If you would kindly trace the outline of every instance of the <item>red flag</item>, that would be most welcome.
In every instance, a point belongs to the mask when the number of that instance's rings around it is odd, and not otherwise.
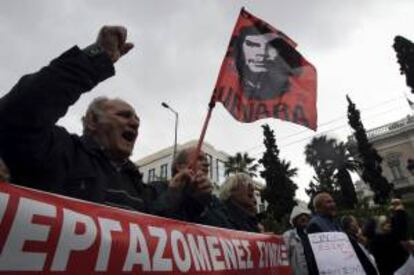
[[[222,64],[214,92],[213,99],[217,102],[222,102],[225,108],[232,114],[234,118],[242,122],[252,122],[263,118],[272,117],[300,124],[316,131],[317,125],[316,94],[317,76],[315,67],[306,60],[300,53],[295,50],[296,43],[280,31],[242,9],[233,32],[227,52]]]

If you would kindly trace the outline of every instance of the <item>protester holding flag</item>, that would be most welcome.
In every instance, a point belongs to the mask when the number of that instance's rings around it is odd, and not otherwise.
[[[84,133],[81,137],[69,134],[65,129],[54,125],[79,98],[82,94],[87,92],[106,79],[114,75],[114,63],[133,48],[133,44],[127,41],[127,29],[119,26],[106,26],[101,29],[96,42],[83,50],[75,46],[66,52],[39,71],[22,77],[12,90],[0,100],[0,154],[9,166],[13,183],[108,205],[164,215],[174,206],[170,199],[166,204],[165,199],[169,192],[176,194],[177,190],[168,189],[162,195],[152,186],[145,185],[142,181],[142,177],[136,166],[129,159],[136,141],[140,121],[133,107],[121,99],[98,98],[91,103],[83,120],[84,126]]]
[[[204,152],[200,151],[196,157],[197,148],[192,147],[181,150],[177,154],[172,165],[172,173],[173,177],[168,184],[170,188],[183,190],[182,195],[181,204],[170,213],[169,217],[185,221],[231,229],[237,229],[230,221],[228,212],[224,204],[212,193],[213,187],[211,182],[208,177],[208,163],[207,158]],[[197,160],[195,167],[190,166],[191,162],[195,157]]]

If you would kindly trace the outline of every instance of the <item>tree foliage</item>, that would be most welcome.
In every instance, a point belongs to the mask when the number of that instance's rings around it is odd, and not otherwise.
[[[354,131],[354,135],[357,145],[357,156],[361,163],[362,178],[370,187],[374,193],[374,199],[375,203],[382,204],[388,203],[393,187],[382,174],[382,170],[381,165],[382,159],[376,150],[369,141],[364,127],[360,118],[360,112],[348,96],[347,95],[348,107],[348,122]]]
[[[255,163],[255,159],[250,157],[247,152],[243,153],[239,152],[234,155],[235,156],[230,156],[225,164],[225,175],[227,176],[231,174],[243,172],[247,174],[252,177],[255,177],[259,166],[259,164]]]
[[[321,191],[325,191],[332,194],[340,208],[347,209],[351,209],[355,207],[358,201],[350,172],[356,171],[358,164],[352,157],[347,149],[345,143],[337,141],[338,140],[326,136],[314,137],[309,144],[305,148],[306,162],[314,168],[316,175],[306,191],[309,196],[312,197],[317,193]]]
[[[411,88],[411,92],[414,93],[414,44],[409,40],[401,36],[397,36],[394,38],[394,42],[393,46],[397,56],[397,61],[400,66],[400,73],[405,74],[406,78],[406,84]]]
[[[258,163],[263,165],[264,170],[260,172],[260,176],[266,181],[266,187],[262,192],[262,196],[269,204],[266,212],[265,227],[279,234],[282,229],[286,229],[288,225],[288,217],[293,208],[296,204],[294,197],[298,186],[293,182],[292,178],[297,172],[297,168],[292,168],[290,162],[279,159],[279,150],[277,146],[274,132],[267,124],[262,126],[264,135],[264,144],[266,149]]]

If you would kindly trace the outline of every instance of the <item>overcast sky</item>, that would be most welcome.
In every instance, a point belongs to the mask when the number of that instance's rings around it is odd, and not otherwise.
[[[81,130],[80,119],[91,99],[99,95],[105,95],[123,98],[132,104],[141,118],[140,134],[132,157],[133,161],[173,144],[174,116],[160,105],[164,100],[180,113],[179,143],[198,138],[206,112],[209,99],[233,28],[241,7],[281,30],[298,43],[298,49],[318,70],[318,121],[319,129],[316,133],[303,127],[273,119],[267,119],[248,124],[243,124],[234,120],[220,103],[216,107],[205,139],[218,149],[231,154],[247,151],[252,156],[260,158],[263,151],[261,125],[268,122],[275,132],[282,156],[299,168],[299,175],[296,180],[300,187],[297,197],[307,199],[304,190],[313,175],[312,169],[305,164],[303,152],[305,146],[313,136],[326,132],[331,136],[342,139],[351,133],[346,121],[346,105],[345,95],[349,94],[360,109],[365,127],[370,128],[399,119],[411,113],[403,95],[408,92],[404,78],[400,75],[392,45],[394,36],[399,34],[414,40],[414,2],[409,0],[375,0],[321,1],[297,0],[284,1],[186,0],[143,1],[131,0],[120,1],[48,0],[1,0],[0,5],[0,96],[5,95],[23,74],[35,71],[75,44],[84,47],[94,42],[97,32],[102,25],[118,24],[128,27],[129,40],[135,43],[136,48],[116,64],[116,76],[106,81],[81,98],[58,123],[79,134]]]

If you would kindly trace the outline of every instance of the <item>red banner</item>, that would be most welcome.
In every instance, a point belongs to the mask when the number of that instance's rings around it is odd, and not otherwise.
[[[24,188],[0,182],[0,274],[25,274],[29,273],[54,274],[192,274],[291,274],[287,261],[287,253],[281,237],[230,230],[188,223],[86,202],[61,196]]]
[[[299,124],[312,129],[316,131],[317,125],[316,94],[317,82],[317,75],[315,67],[304,58],[299,52],[295,50],[296,44],[286,35],[265,22],[242,9],[233,32],[229,46],[221,67],[214,93],[214,100],[223,103],[224,107],[231,113],[234,118],[242,122],[252,122],[262,118],[273,117]]]

